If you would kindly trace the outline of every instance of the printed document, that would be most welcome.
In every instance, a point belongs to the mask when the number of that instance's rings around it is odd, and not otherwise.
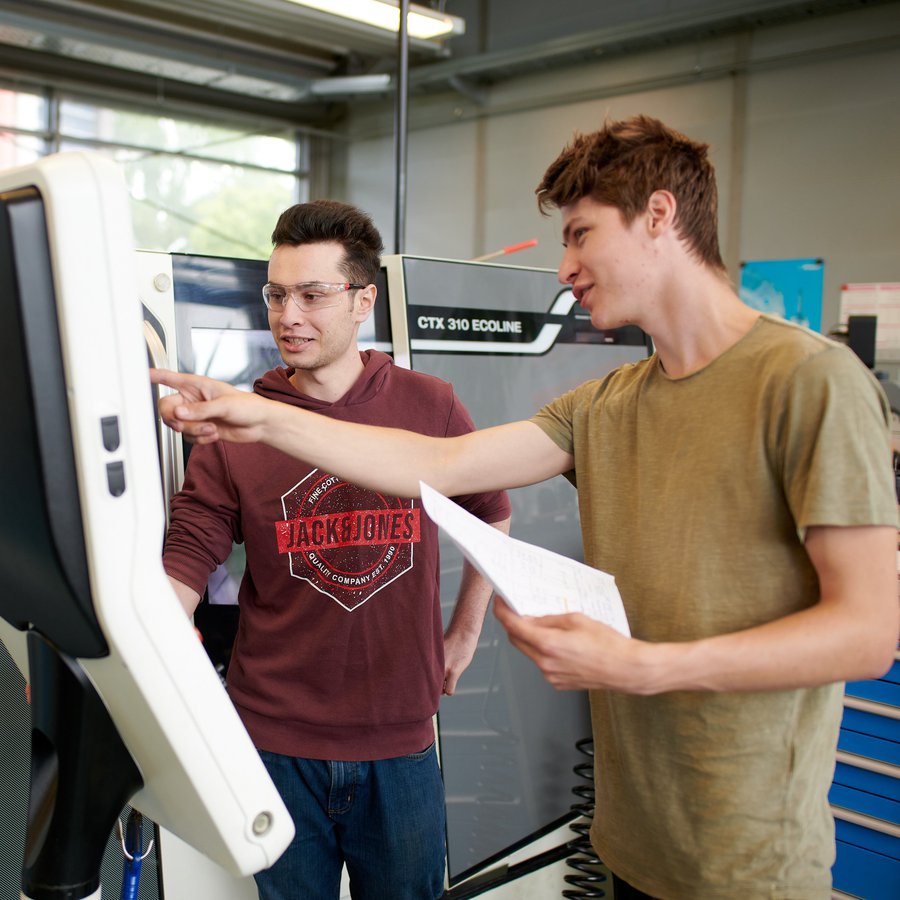
[[[429,516],[446,534],[480,573],[492,583],[497,593],[520,615],[537,616],[579,612],[610,626],[629,638],[630,632],[621,598],[613,576],[554,552],[510,537],[478,519],[424,482],[420,482],[422,504]]]

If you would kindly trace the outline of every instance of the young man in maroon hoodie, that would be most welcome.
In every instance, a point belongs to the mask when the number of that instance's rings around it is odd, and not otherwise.
[[[182,489],[173,499],[164,565],[188,614],[196,608],[212,570],[228,556],[234,541],[245,543],[247,563],[239,594],[240,622],[227,677],[229,694],[295,820],[296,838],[280,860],[256,877],[261,900],[338,900],[342,864],[348,867],[352,895],[367,900],[423,900],[443,894],[445,806],[431,723],[441,693],[451,694],[474,652],[492,589],[467,565],[447,635],[442,634],[437,533],[418,501],[364,489],[323,469],[261,444],[218,444],[193,448]],[[265,373],[253,386],[258,395],[342,421],[393,426],[433,436],[456,436],[474,430],[473,422],[448,383],[397,367],[383,352],[358,350],[357,337],[375,302],[382,241],[370,218],[358,209],[330,200],[292,206],[277,220],[264,295],[273,336],[286,366]],[[483,520],[507,531],[511,506],[503,492],[457,496],[457,501]]]

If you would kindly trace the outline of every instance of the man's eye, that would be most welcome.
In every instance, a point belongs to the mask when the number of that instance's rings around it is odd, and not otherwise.
[[[326,299],[326,295],[318,292],[306,292],[301,296],[305,303],[314,306],[321,303],[322,301]]]
[[[270,290],[268,295],[270,300],[275,303],[283,305],[285,301],[286,294],[282,291],[278,291]]]

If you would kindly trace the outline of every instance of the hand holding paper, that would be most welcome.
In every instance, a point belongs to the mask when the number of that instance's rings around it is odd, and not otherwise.
[[[419,482],[423,506],[431,518],[447,535],[479,572],[493,584],[496,591],[519,615],[538,616],[579,612],[608,625],[626,637],[631,636],[623,605],[613,576],[546,549],[511,538],[482,522],[424,482]]]

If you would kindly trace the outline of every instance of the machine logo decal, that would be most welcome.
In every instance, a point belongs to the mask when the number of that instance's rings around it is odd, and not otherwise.
[[[547,312],[528,312],[521,310],[411,304],[407,308],[407,325],[411,350],[415,352],[491,355],[539,356],[547,353],[560,344],[645,344],[645,338],[639,329],[609,329],[599,330],[593,327],[589,314],[580,308],[570,287],[560,289]]]
[[[420,541],[421,510],[413,506],[413,501],[388,496],[356,486],[321,470],[315,470],[281,497],[285,520],[274,523],[278,552],[289,557],[291,575],[305,581],[349,611],[356,609],[387,585],[413,567],[414,545]]]

